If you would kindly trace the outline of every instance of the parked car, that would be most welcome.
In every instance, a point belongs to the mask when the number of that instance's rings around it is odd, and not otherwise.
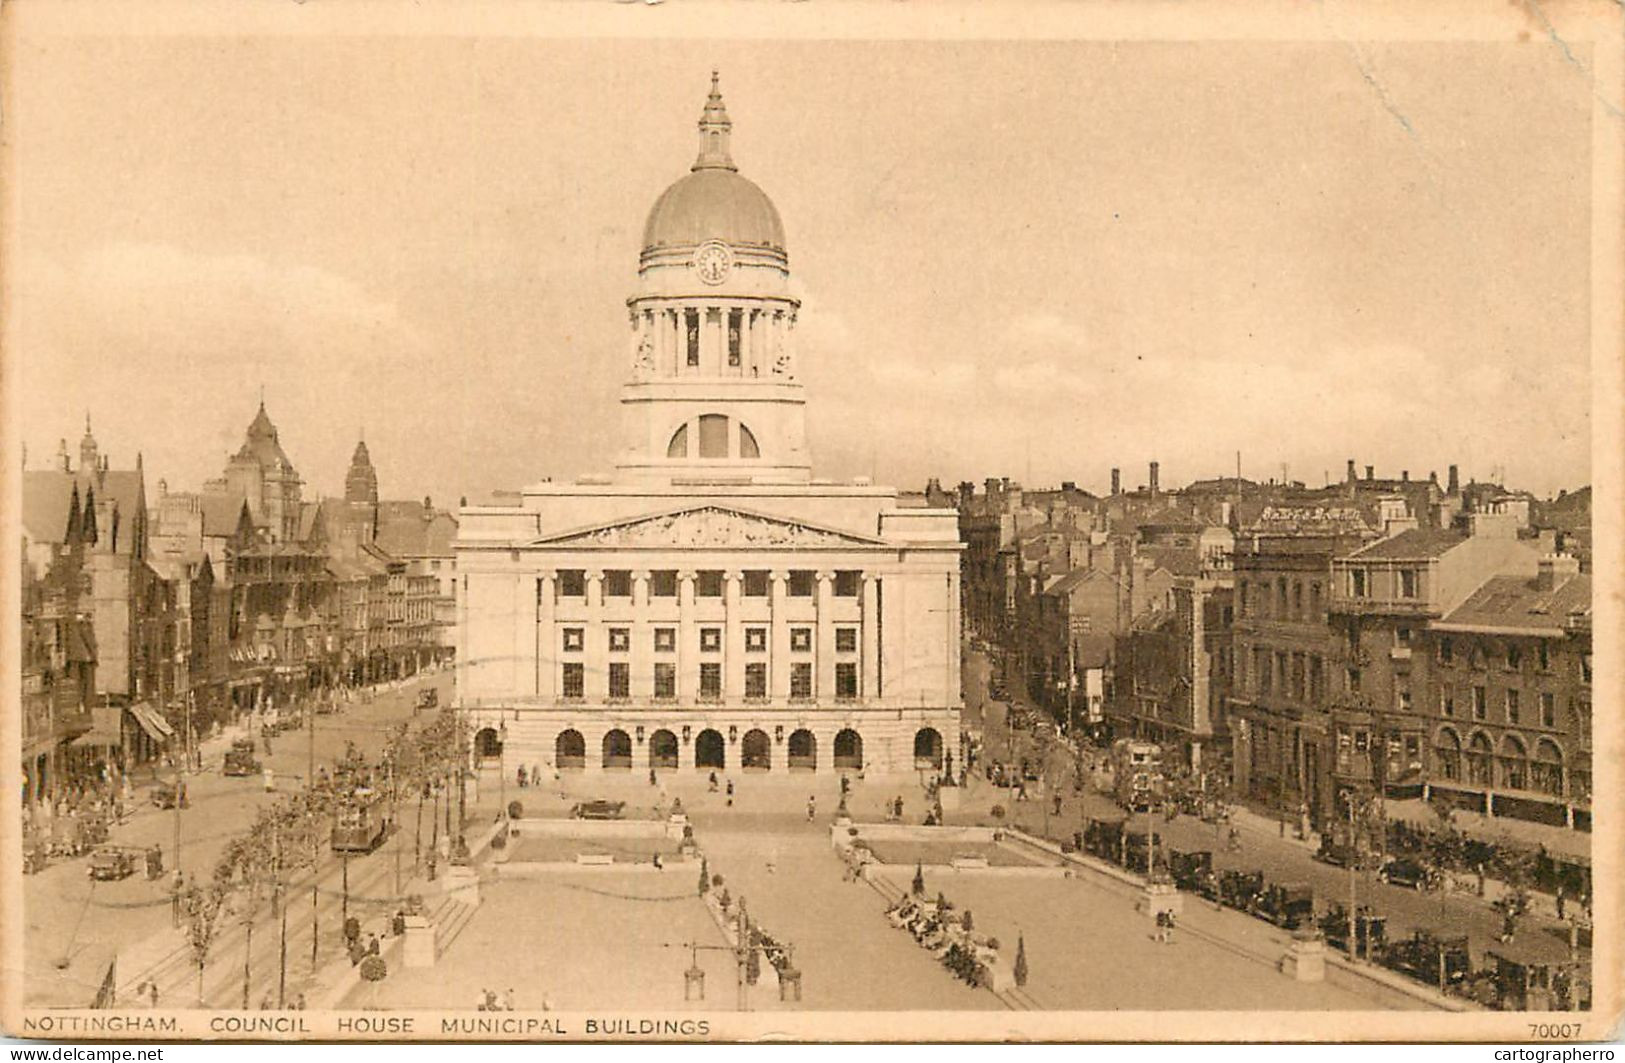
[[[115,846],[104,845],[97,848],[92,852],[87,873],[91,879],[99,881],[121,880],[133,874],[135,869],[135,861],[131,853],[126,849]]]
[[[616,820],[624,817],[625,801],[592,800],[576,804],[571,811],[571,817],[579,819],[606,820]]]
[[[1378,873],[1379,880],[1389,884],[1407,887],[1420,891],[1428,888],[1432,876],[1429,868],[1418,861],[1405,857],[1394,857],[1385,862]]]
[[[438,689],[432,687],[419,692],[416,704],[416,709],[432,709],[438,707],[439,702]]]
[[[173,782],[162,782],[154,787],[152,793],[153,804],[159,809],[168,810],[176,807],[177,801],[183,809],[190,806],[189,798],[183,785],[179,787]]]
[[[1311,886],[1304,883],[1272,884],[1256,895],[1251,907],[1253,914],[1285,929],[1293,930],[1314,922],[1314,900]]]
[[[259,774],[263,768],[256,756],[252,739],[243,738],[235,740],[225,754],[222,773],[228,776],[246,776]]]
[[[1323,839],[1318,850],[1313,856],[1317,860],[1338,867],[1348,867],[1356,862],[1357,854],[1352,846],[1332,840],[1328,837]]]

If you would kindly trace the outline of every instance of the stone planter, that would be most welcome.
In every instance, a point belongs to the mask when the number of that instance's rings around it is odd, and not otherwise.
[[[1183,898],[1172,882],[1154,882],[1148,884],[1142,889],[1137,907],[1153,920],[1161,913],[1168,912],[1178,916],[1183,914]]]
[[[1317,937],[1294,937],[1287,952],[1279,962],[1280,972],[1298,982],[1322,982],[1325,978],[1325,942]]]

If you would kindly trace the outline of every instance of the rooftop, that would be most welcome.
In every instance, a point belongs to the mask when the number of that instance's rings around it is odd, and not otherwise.
[[[1541,589],[1537,581],[1518,576],[1499,576],[1489,579],[1464,602],[1434,625],[1442,629],[1457,627],[1492,628],[1532,631],[1562,629],[1570,619],[1588,615],[1592,608],[1592,588],[1590,575],[1573,575],[1550,589]]]
[[[1467,532],[1454,528],[1443,529],[1425,528],[1408,529],[1398,534],[1371,544],[1350,555],[1349,560],[1408,560],[1437,558],[1465,541],[1468,537]]]

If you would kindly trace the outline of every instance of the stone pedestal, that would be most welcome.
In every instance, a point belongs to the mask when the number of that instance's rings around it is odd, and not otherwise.
[[[1322,982],[1325,977],[1325,942],[1318,938],[1294,938],[1287,953],[1282,957],[1279,967],[1283,974],[1300,982]]]
[[[425,968],[434,966],[437,958],[436,930],[433,924],[424,916],[410,915],[405,918],[406,927],[403,942],[403,963],[406,968]]]
[[[801,1001],[801,972],[793,967],[778,973],[779,999],[783,1001]]]
[[[1174,884],[1169,882],[1152,882],[1143,888],[1136,907],[1153,920],[1162,912],[1170,912],[1177,916],[1182,915],[1183,899]]]
[[[458,902],[472,907],[480,905],[479,880],[477,870],[470,866],[451,866],[446,869],[443,878],[443,889],[447,897]]]

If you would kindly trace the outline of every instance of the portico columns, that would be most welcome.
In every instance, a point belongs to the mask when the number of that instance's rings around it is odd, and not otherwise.
[[[557,665],[557,634],[554,620],[555,604],[555,572],[549,569],[540,573],[537,582],[538,593],[536,634],[535,639],[536,648],[534,680],[537,695],[546,702],[555,698],[558,692]]]
[[[879,677],[878,577],[865,571],[862,585],[860,646],[861,652],[861,681],[860,696],[871,704],[881,696]]]
[[[676,671],[676,694],[681,702],[691,702],[698,696],[697,673],[698,669],[695,663],[698,658],[694,624],[695,606],[695,571],[686,570],[679,573],[678,579],[679,605],[679,622],[677,634]]]
[[[775,570],[770,573],[771,615],[770,691],[774,703],[781,705],[787,702],[790,692],[790,632],[786,611],[788,571]]]
[[[724,573],[724,592],[725,626],[723,652],[724,691],[725,704],[736,705],[742,701],[744,690],[744,653],[741,612],[742,572],[734,570]]]
[[[605,659],[607,650],[603,634],[603,573],[600,569],[586,572],[587,621],[582,656],[584,666],[583,693],[587,699],[592,700],[607,696],[607,671]]]
[[[816,599],[817,615],[815,667],[816,675],[815,695],[819,703],[826,706],[833,703],[835,696],[835,644],[833,606],[833,585],[834,573],[830,571],[818,571],[816,577]]]
[[[630,678],[629,693],[634,699],[648,699],[653,695],[652,662],[653,653],[651,627],[648,620],[650,591],[650,572],[646,570],[633,571],[633,619],[629,635],[630,640],[629,665]]]

